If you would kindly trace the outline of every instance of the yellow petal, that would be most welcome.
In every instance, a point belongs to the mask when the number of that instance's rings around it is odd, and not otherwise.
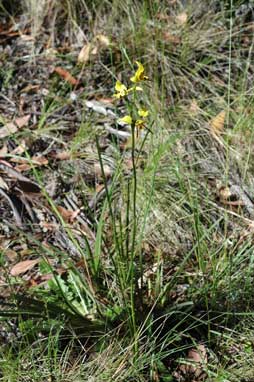
[[[149,115],[149,111],[145,109],[139,109],[138,111],[138,115],[145,118],[146,117]]]
[[[123,117],[119,119],[118,118],[118,122],[120,122],[130,125],[132,124],[132,117],[128,115],[127,115]]]
[[[121,93],[127,91],[127,87],[118,80],[116,82],[115,89],[116,91]]]
[[[136,63],[138,67],[138,68],[134,75],[131,79],[131,81],[135,83],[135,82],[139,82],[141,80],[142,76],[144,73],[144,68],[142,64],[140,62],[136,61]]]
[[[149,79],[148,78],[148,77],[144,75],[144,68],[142,64],[138,61],[136,61],[136,63],[138,67],[138,68],[134,75],[130,80],[135,83],[138,82],[145,80]]]
[[[122,98],[121,97],[121,93],[117,93],[113,94],[113,98],[114,97],[118,99]]]

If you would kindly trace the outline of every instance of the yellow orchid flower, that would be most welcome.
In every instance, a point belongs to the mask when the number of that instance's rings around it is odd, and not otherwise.
[[[149,115],[149,111],[145,109],[140,109],[139,108],[138,113],[139,116],[144,118],[148,116]]]
[[[120,99],[122,97],[126,96],[128,94],[128,90],[127,87],[118,80],[116,82],[115,89],[117,93],[116,92],[113,96],[118,99]]]
[[[135,83],[140,82],[146,80],[148,80],[148,77],[144,75],[144,68],[142,64],[138,61],[136,61],[136,65],[137,63],[138,68],[134,75],[130,80]]]
[[[123,117],[119,119],[118,118],[118,122],[121,122],[126,124],[131,125],[133,121],[131,116],[129,115],[127,115]]]
[[[115,90],[118,92],[112,95],[118,99],[119,99],[126,96],[127,95],[135,89],[137,90],[141,90],[142,92],[142,88],[138,87],[132,87],[128,89],[127,87],[118,80],[116,81]]]

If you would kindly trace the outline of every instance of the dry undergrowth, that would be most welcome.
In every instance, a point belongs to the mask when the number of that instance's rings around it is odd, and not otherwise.
[[[3,50],[0,57],[4,69],[0,73],[3,78],[0,105],[2,124],[12,130],[12,136],[2,130],[1,165],[2,188],[0,207],[4,221],[0,226],[3,269],[1,276],[3,295],[15,287],[24,292],[24,287],[47,300],[45,290],[51,288],[50,303],[58,302],[56,286],[46,282],[51,269],[44,263],[37,269],[38,255],[48,256],[66,295],[81,309],[80,301],[70,285],[85,293],[77,280],[76,269],[83,275],[90,294],[83,301],[82,308],[89,319],[94,317],[98,305],[103,310],[114,308],[114,324],[120,332],[118,346],[106,339],[97,346],[80,340],[88,358],[80,359],[80,365],[73,365],[69,353],[66,368],[59,372],[58,380],[72,380],[72,369],[80,368],[80,375],[87,379],[123,381],[135,374],[134,381],[167,381],[169,376],[182,380],[180,363],[188,362],[188,348],[199,348],[204,342],[208,360],[201,374],[212,380],[231,380],[227,373],[234,375],[234,369],[250,368],[245,358],[253,352],[253,343],[247,346],[245,336],[241,341],[238,360],[234,362],[229,354],[242,334],[231,330],[238,321],[237,314],[252,312],[253,266],[253,221],[254,208],[252,150],[252,82],[253,16],[250,8],[239,5],[233,11],[215,0],[209,7],[203,2],[189,1],[185,6],[179,1],[167,3],[131,2],[129,6],[119,0],[115,3],[75,1],[31,1],[25,1],[23,15],[15,15],[17,36],[11,35],[9,28],[3,28]],[[145,95],[153,122],[151,135],[142,150],[138,164],[137,212],[139,219],[137,252],[142,260],[142,269],[137,267],[137,285],[143,288],[138,297],[146,306],[137,319],[147,323],[146,329],[138,333],[143,355],[139,361],[135,357],[136,343],[129,349],[121,331],[126,319],[125,310],[118,314],[121,304],[121,289],[115,275],[113,256],[115,250],[114,235],[108,210],[101,215],[106,197],[104,181],[94,137],[98,135],[107,185],[114,184],[112,195],[115,218],[125,217],[128,183],[131,178],[131,148],[128,129],[118,130],[115,120],[125,112],[121,104],[118,110],[111,98],[116,77],[123,81],[130,76],[135,59],[142,61],[152,80]],[[98,247],[95,238],[100,228],[100,216],[104,216],[104,225],[101,261],[103,271],[95,282],[84,268],[82,253],[87,249],[84,234],[94,250]],[[42,357],[39,364],[47,369],[48,359]],[[17,275],[17,267],[22,261],[23,272]],[[156,303],[153,316],[145,316]],[[25,334],[29,323],[18,329]],[[17,363],[25,362],[23,353]],[[34,381],[39,377],[34,368]],[[108,368],[100,369],[104,361]],[[62,346],[63,340],[53,346]]]

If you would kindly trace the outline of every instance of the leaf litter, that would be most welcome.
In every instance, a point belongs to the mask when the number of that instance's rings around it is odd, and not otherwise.
[[[27,125],[31,116],[32,115],[28,115],[21,117],[17,118],[13,121],[6,124],[2,127],[0,127],[0,139],[1,139],[13,134],[23,127]]]
[[[0,127],[0,134],[2,141],[0,169],[1,174],[0,193],[1,191],[0,206],[4,212],[0,232],[7,236],[17,235],[16,226],[25,234],[32,228],[33,234],[45,236],[45,243],[50,232],[50,242],[76,256],[77,252],[62,228],[60,233],[59,228],[61,224],[54,211],[47,201],[42,191],[45,187],[56,204],[57,211],[66,224],[70,225],[81,243],[85,247],[80,233],[84,232],[90,239],[94,241],[94,234],[92,226],[82,206],[83,202],[80,193],[81,181],[88,184],[88,204],[95,210],[101,198],[96,195],[106,195],[98,189],[102,181],[101,169],[94,149],[82,150],[78,149],[73,156],[71,146],[72,140],[79,131],[82,113],[88,113],[88,119],[92,116],[95,122],[103,128],[106,118],[108,125],[113,125],[115,115],[112,110],[112,98],[103,99],[104,93],[84,99],[83,94],[84,90],[80,85],[79,75],[74,74],[70,66],[65,66],[61,61],[55,62],[56,56],[47,55],[42,60],[39,56],[35,66],[28,65],[24,59],[23,66],[19,63],[16,69],[15,81],[19,86],[15,88],[13,84],[5,89],[3,100],[9,100],[12,107],[7,110],[4,103],[0,103],[0,110],[4,119],[13,120]],[[42,124],[44,104],[51,98],[49,89],[53,81],[57,81],[59,87],[64,86],[64,82],[75,88],[75,95],[73,90],[69,99],[65,97],[53,97],[60,106],[45,114],[45,120]],[[11,275],[17,275],[22,276],[33,269],[36,264],[36,260],[25,260],[14,265],[11,270]],[[93,40],[93,55],[102,54],[109,45],[109,39],[104,34],[97,34]],[[27,40],[20,39],[15,34],[15,40],[11,40],[17,56],[24,55],[24,51],[29,52],[30,47]],[[111,164],[105,164],[104,170],[107,180],[113,176],[114,168]],[[50,126],[60,125],[55,131],[62,131],[62,136],[58,141],[55,134],[50,132]],[[15,134],[20,133],[24,127],[29,127],[31,131],[19,139],[15,139]],[[107,146],[112,143],[112,134],[105,129],[104,134]],[[38,183],[35,174],[35,169],[42,169],[43,179]],[[94,92],[95,87],[92,83],[86,90]],[[41,127],[46,130],[49,126],[49,133],[40,132]],[[81,159],[87,154],[92,160]],[[23,81],[23,78],[29,78],[30,82]],[[13,118],[18,113],[25,114],[20,116]],[[108,72],[103,78],[110,78]],[[111,80],[110,82],[109,94],[111,94]],[[67,171],[73,172],[71,177]],[[97,76],[97,67],[94,72]]]

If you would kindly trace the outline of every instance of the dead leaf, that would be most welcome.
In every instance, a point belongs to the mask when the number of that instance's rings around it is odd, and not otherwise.
[[[0,157],[6,157],[4,156],[8,153],[8,149],[5,143],[0,150]]]
[[[105,184],[97,184],[95,189],[96,193],[98,193],[103,190],[105,186],[103,185]]]
[[[12,27],[8,29],[4,29],[4,28],[1,24],[0,31],[0,35],[5,36],[13,37],[18,36],[20,36],[20,31],[13,31],[13,27]]]
[[[246,204],[244,201],[238,198],[236,199],[238,200],[232,200],[233,197],[233,199],[238,196],[234,194],[229,187],[224,187],[222,186],[219,190],[219,196],[220,202],[226,205],[239,207],[241,206],[245,206]]]
[[[108,37],[102,34],[98,34],[93,38],[92,42],[87,42],[82,48],[78,56],[78,63],[82,64],[86,64],[93,57],[91,56],[95,56],[98,54],[99,50],[104,49],[109,47],[110,43],[110,41]]]
[[[218,191],[219,193],[219,197],[221,202],[223,202],[229,200],[232,195],[232,192],[231,192],[229,187],[221,186],[223,187],[220,187]]]
[[[8,258],[9,261],[13,263],[14,262],[18,260],[18,256],[17,252],[11,249],[7,249],[4,251],[4,255],[7,259]]]
[[[95,163],[94,166],[94,170],[95,174],[98,178],[102,178],[102,172],[101,167],[99,163]],[[110,178],[112,175],[112,170],[110,166],[106,165],[104,165],[103,168],[105,177],[108,178]]]
[[[17,182],[20,189],[21,190],[25,193],[29,193],[36,194],[41,192],[41,189],[39,185],[34,182],[30,181],[24,181],[18,180],[18,182]]]
[[[73,223],[76,218],[80,212],[80,209],[74,210],[76,211],[70,210],[68,210],[61,206],[58,206],[56,207],[61,216],[65,222],[69,223]]]
[[[89,61],[92,48],[92,44],[90,43],[86,43],[82,48],[78,56],[78,63],[85,64]]]
[[[39,90],[40,86],[41,85],[34,85],[30,84],[26,86],[20,90],[20,94],[24,93],[37,92]]]
[[[60,67],[55,67],[54,70],[55,74],[56,73],[66,81],[70,84],[74,86],[77,86],[79,83],[79,81],[70,74],[67,70]]]
[[[188,16],[186,12],[183,12],[181,13],[176,16],[176,20],[179,25],[184,26],[182,25],[186,24],[187,20],[188,20]]]
[[[36,259],[32,260],[28,260],[22,261],[18,263],[14,266],[12,268],[10,272],[11,275],[14,276],[19,276],[19,275],[24,273],[32,269],[35,265],[39,263],[40,259]]]
[[[164,41],[166,42],[170,42],[174,44],[179,44],[181,42],[181,38],[178,36],[176,36],[172,34],[171,33],[166,31],[167,32],[164,32],[162,36]]]
[[[25,140],[22,140],[20,144],[13,150],[9,153],[12,155],[19,155],[23,154],[26,150],[27,149]]]
[[[170,21],[171,17],[170,15],[160,12],[156,14],[156,19],[157,19],[161,21]]]
[[[47,221],[42,221],[41,220],[40,225],[42,228],[44,232],[51,231],[55,231],[59,230],[59,225],[55,223],[45,222]]]
[[[99,34],[95,36],[94,40],[98,42],[100,46],[101,47],[106,48],[110,45],[110,41],[108,37],[107,36],[102,34]]]
[[[0,160],[0,171],[6,173],[8,176],[17,180],[20,187],[24,192],[39,193],[41,190],[40,186],[33,181],[32,181],[28,178],[24,176],[10,165],[9,163],[2,160]]]
[[[191,102],[189,110],[191,113],[192,114],[196,115],[198,113],[199,109],[199,107],[197,102],[194,98]]]
[[[94,56],[96,56],[97,55],[99,51],[99,47],[97,45],[93,47],[91,51],[91,55]]]
[[[240,200],[236,200],[238,201],[224,201],[223,203],[230,206],[234,207],[238,207],[245,206],[245,205],[244,201]]]
[[[7,190],[9,189],[8,185],[6,183],[0,175],[0,188]]]
[[[226,113],[225,111],[221,111],[218,115],[213,118],[210,123],[210,130],[213,136],[214,135],[216,137],[222,134],[224,128]]]
[[[108,97],[110,98],[96,98],[97,101],[103,103],[107,105],[113,105],[115,100],[115,98],[111,97],[112,98]]]
[[[27,125],[28,122],[31,116],[30,114],[28,115],[26,115],[19,118],[15,119],[14,123],[18,126],[19,129]]]
[[[20,36],[20,40],[21,39],[24,41],[29,41],[27,42],[34,41],[34,36],[30,35],[32,34],[26,35],[28,34],[21,34]]]
[[[143,284],[144,285],[148,283],[149,279],[151,279],[155,277],[159,267],[159,265],[156,261],[150,268],[143,272],[143,275],[138,279],[137,283],[140,289],[141,288]]]
[[[17,163],[21,163],[15,167],[16,170],[20,172],[30,170],[33,166],[36,167],[44,166],[48,164],[48,160],[47,158],[43,156],[39,157],[40,156],[35,156],[31,158],[31,163],[27,160],[24,158],[13,158],[12,157],[11,162]]]
[[[51,153],[50,151],[50,157],[54,159],[63,160],[69,160],[71,157],[71,153],[67,151],[57,152],[52,151]]]
[[[15,119],[14,121],[8,123],[2,127],[0,129],[0,138],[4,138],[16,132],[23,127],[27,125],[31,116],[30,114]]]
[[[193,348],[188,351],[188,359],[192,360],[197,363],[207,363],[207,353],[206,348],[203,344],[199,344],[198,343],[197,348]]]
[[[186,360],[188,363],[183,364],[179,367],[179,371],[181,371],[181,375],[182,374],[189,377],[188,378],[192,377],[191,381],[195,381],[199,380],[200,381],[205,379],[206,375],[205,370],[204,370],[206,365],[207,365],[208,360],[206,347],[202,344],[198,344],[196,348],[193,348],[189,350],[187,355]]]
[[[193,362],[193,364],[189,366],[190,368],[189,372],[193,374],[196,378],[198,378],[203,374],[204,368],[208,361],[206,348],[203,344],[199,344],[196,348],[190,349],[188,353],[187,359]]]

